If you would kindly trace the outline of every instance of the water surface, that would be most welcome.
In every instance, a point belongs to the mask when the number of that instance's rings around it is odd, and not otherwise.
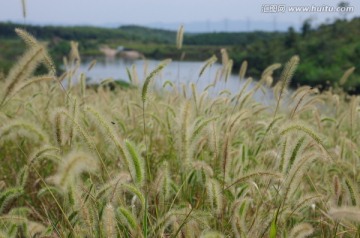
[[[165,81],[169,80],[176,85],[190,85],[190,83],[196,83],[198,92],[201,92],[218,78],[218,80],[215,87],[209,87],[209,93],[213,95],[217,95],[225,90],[229,91],[233,95],[237,94],[244,87],[246,80],[244,79],[240,79],[238,75],[230,75],[225,83],[225,76],[220,78],[220,72],[222,65],[217,63],[206,69],[202,76],[199,79],[199,73],[205,62],[193,61],[173,61],[167,65],[159,76],[155,78],[155,82],[158,87],[162,87]],[[131,71],[132,65],[135,65],[137,74],[140,82],[143,82],[144,78],[162,61],[156,60],[141,60],[129,61],[117,58],[111,59],[102,58],[97,60],[96,65],[88,72],[88,68],[91,60],[86,60],[81,64],[80,71],[85,73],[90,80],[90,83],[99,83],[105,79],[112,78],[116,80],[123,80],[128,82],[129,78],[126,70],[127,66]],[[256,100],[265,104],[268,105],[273,101],[273,94],[271,89],[265,89],[265,93],[260,90],[258,90],[254,96]],[[248,91],[256,85],[256,80],[248,86]]]

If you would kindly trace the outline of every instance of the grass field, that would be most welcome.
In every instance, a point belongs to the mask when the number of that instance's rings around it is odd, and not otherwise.
[[[284,67],[279,82],[272,86],[272,73],[279,65],[268,66],[253,89],[239,88],[238,95],[223,91],[216,97],[209,97],[207,89],[198,92],[195,84],[178,87],[169,82],[165,83],[166,90],[153,90],[153,84],[169,60],[165,60],[144,79],[138,79],[133,72],[129,72],[132,87],[116,87],[111,91],[107,81],[95,88],[86,86],[85,75],[76,73],[81,60],[74,42],[68,59],[67,73],[56,78],[52,62],[44,47],[24,31],[17,30],[18,35],[26,42],[27,50],[1,82],[0,129],[0,237],[304,237],[356,237],[360,236],[359,155],[359,97],[348,96],[339,88],[321,92],[306,86],[299,88],[288,96],[286,88],[300,60],[294,55]],[[252,99],[252,95],[264,87],[272,87],[276,96],[274,106],[266,107]],[[232,62],[223,50],[223,69],[218,80],[226,80]],[[41,63],[49,70],[47,75],[34,76],[34,71]],[[240,79],[246,75],[246,63],[242,64]],[[213,58],[204,64],[203,72],[214,62]],[[251,82],[252,78],[246,78],[246,86]],[[69,82],[67,87],[62,87],[65,81]],[[80,79],[78,84],[69,83]],[[206,78],[203,73],[198,80]]]

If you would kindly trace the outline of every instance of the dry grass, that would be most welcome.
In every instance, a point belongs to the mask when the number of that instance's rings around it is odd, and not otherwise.
[[[293,103],[279,105],[298,59],[294,57],[285,69],[283,79],[274,90],[278,92],[278,105],[266,108],[251,98],[254,93],[269,84],[270,71],[279,68],[278,63],[269,69],[253,91],[248,92],[239,88],[239,94],[223,93],[217,97],[208,97],[206,90],[199,92],[194,84],[185,87],[186,93],[174,86],[168,91],[157,91],[149,97],[150,81],[157,80],[157,75],[168,62],[164,62],[137,87],[123,89],[118,87],[112,92],[104,83],[95,90],[86,87],[83,74],[77,74],[79,55],[74,42],[67,76],[70,81],[81,77],[81,82],[65,89],[59,79],[34,81],[34,68],[39,63],[48,64],[50,59],[43,47],[30,38],[31,46],[5,80],[0,82],[2,104],[0,110],[0,153],[1,159],[0,176],[0,237],[34,237],[35,233],[43,237],[290,237],[328,237],[332,236],[351,237],[359,236],[359,161],[359,128],[356,124],[359,107],[357,97],[351,99],[339,89],[320,93],[305,87],[293,92]],[[224,71],[219,80],[225,80],[232,63],[223,49]],[[247,63],[244,63],[240,72],[242,79],[246,74]],[[211,65],[216,58],[211,58],[204,66]],[[54,77],[49,66],[49,75],[44,77]],[[200,80],[214,81],[203,76]],[[27,82],[26,87],[18,86]]]

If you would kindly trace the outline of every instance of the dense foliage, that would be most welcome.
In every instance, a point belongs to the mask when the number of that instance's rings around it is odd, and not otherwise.
[[[351,67],[360,68],[360,18],[356,18],[350,21],[338,20],[332,24],[318,26],[317,30],[310,27],[304,27],[302,32],[296,33],[293,29],[289,29],[286,35],[272,40],[261,40],[248,45],[245,47],[238,47],[232,51],[231,55],[235,60],[235,65],[239,66],[244,59],[248,60],[251,70],[251,74],[256,76],[259,75],[266,66],[275,62],[282,63],[292,55],[296,54],[300,56],[302,61],[292,83],[293,86],[299,85],[307,85],[314,86],[321,85],[322,87],[335,86],[346,70],[350,69]],[[356,93],[360,93],[360,73],[356,69],[354,74],[345,86],[345,91]],[[303,24],[310,24],[308,21]]]

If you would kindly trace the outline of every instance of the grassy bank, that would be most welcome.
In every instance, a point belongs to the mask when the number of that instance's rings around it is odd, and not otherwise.
[[[266,85],[271,77],[274,65],[267,69],[256,87],[251,90],[239,89],[239,93],[222,92],[216,97],[208,97],[207,89],[197,92],[195,84],[183,86],[181,90],[166,83],[164,92],[152,91],[152,83],[170,60],[164,61],[140,83],[134,74],[130,74],[133,87],[116,87],[112,92],[104,81],[96,90],[86,87],[85,75],[80,76],[80,83],[72,85],[79,57],[75,44],[68,59],[70,71],[62,77],[56,78],[52,62],[43,46],[24,32],[18,32],[28,45],[27,51],[1,83],[0,124],[0,175],[0,235],[4,237],[32,237],[36,235],[54,237],[289,237],[328,237],[332,236],[353,237],[359,235],[360,208],[359,193],[359,136],[358,115],[359,97],[349,97],[339,89],[320,93],[309,87],[302,87],[293,92],[289,102],[283,101],[287,86],[299,62],[298,56],[292,57],[284,68],[279,82],[273,89],[277,98],[273,106],[265,107],[252,99],[252,95]],[[34,70],[41,63],[48,73],[41,76],[34,76]],[[61,85],[67,79],[70,86],[65,88]],[[224,74],[229,73],[228,66],[224,64]],[[245,64],[240,74],[247,74]]]

